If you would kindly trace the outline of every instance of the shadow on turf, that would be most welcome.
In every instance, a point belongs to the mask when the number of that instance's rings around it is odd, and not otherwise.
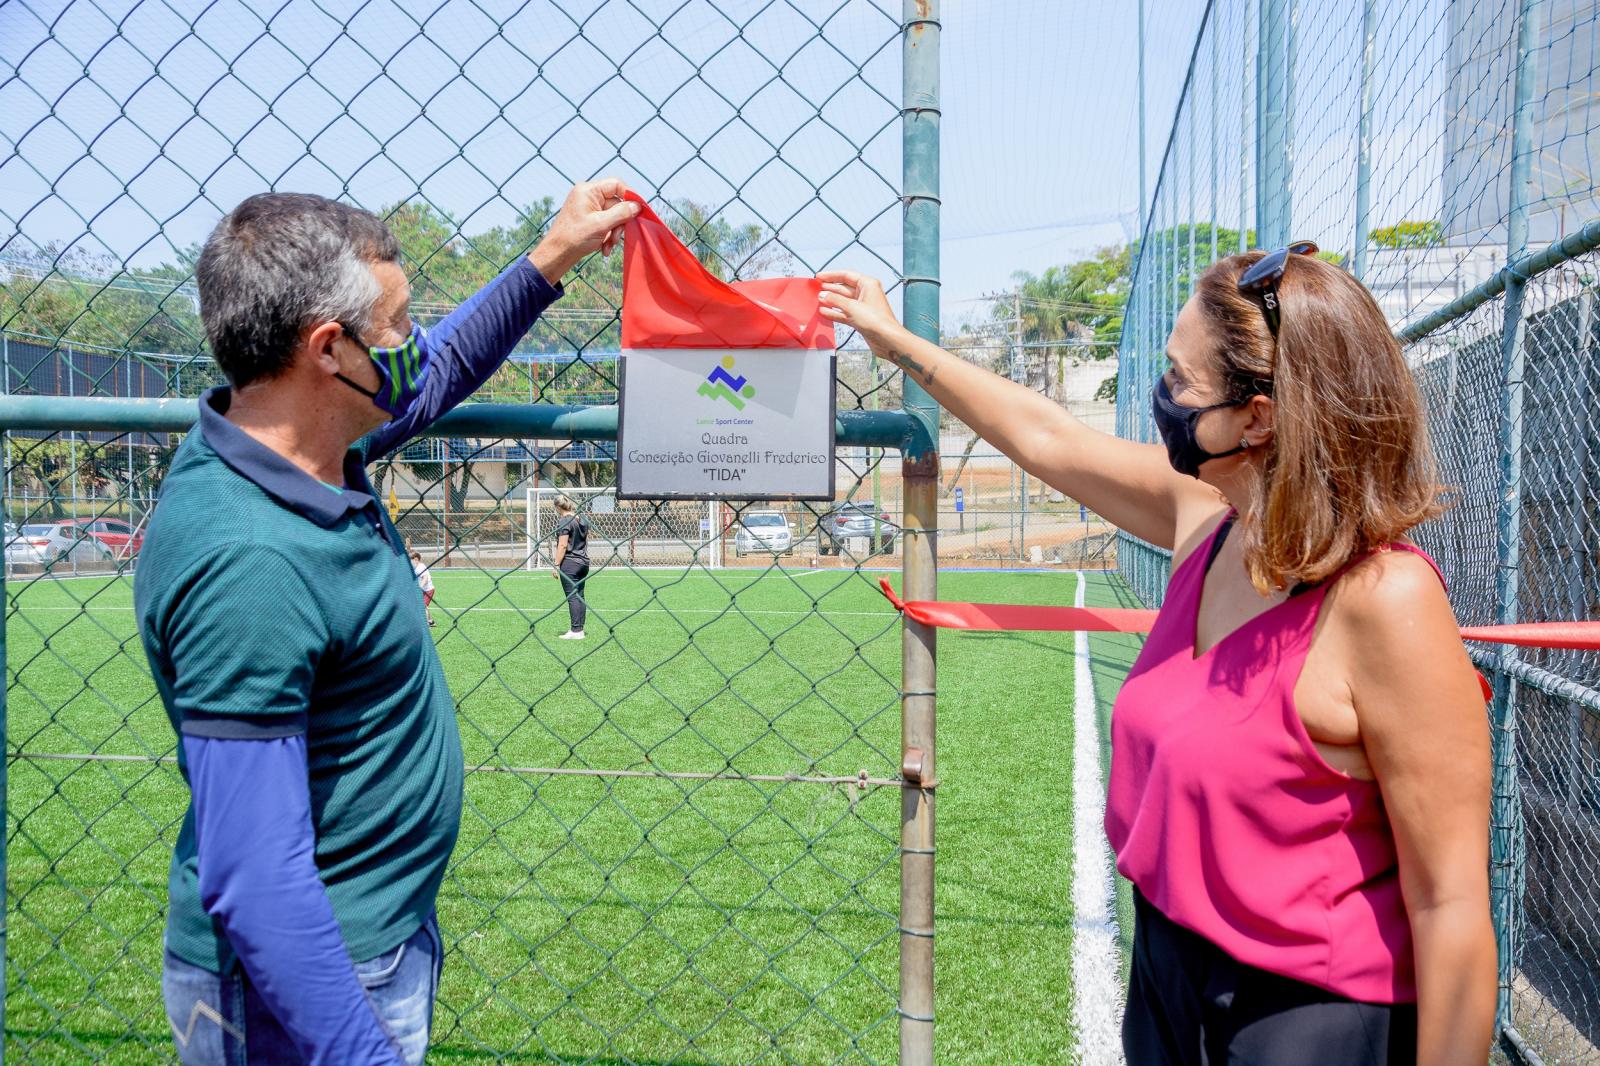
[[[1073,653],[1070,648],[1064,648],[1056,643],[1049,643],[1040,639],[1021,636],[1013,632],[985,631],[965,631],[959,633],[960,639],[985,642],[999,641],[1025,645],[1061,657],[1071,657]]]

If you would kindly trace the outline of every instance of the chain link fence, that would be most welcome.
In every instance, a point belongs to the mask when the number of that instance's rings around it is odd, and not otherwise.
[[[91,3],[0,4],[0,331],[7,398],[184,399],[182,415],[135,403],[89,426],[61,413],[49,427],[6,431],[6,1051],[15,1062],[151,1062],[172,1056],[159,990],[167,865],[187,798],[136,630],[131,597],[143,527],[199,392],[218,378],[205,350],[192,271],[199,240],[242,197],[269,188],[337,195],[384,216],[401,244],[420,324],[437,321],[538,240],[570,182],[616,172],[649,197],[711,271],[728,279],[850,266],[898,279],[902,246],[938,239],[915,228],[936,170],[902,160],[903,126],[936,122],[937,84],[901,67],[905,48],[937,49],[937,6],[885,0],[583,0],[415,5]],[[899,412],[901,376],[847,353],[839,361],[839,500],[803,506],[617,501],[610,433],[447,431],[417,441],[373,471],[374,485],[435,575],[435,638],[457,701],[468,769],[463,831],[438,904],[449,956],[434,1022],[441,1057],[539,1062],[886,1062],[905,1057],[901,1033],[931,1031],[931,982],[908,1001],[900,969],[904,938],[931,938],[931,815],[903,812],[902,694],[931,703],[931,684],[902,685],[900,620],[882,608],[864,568],[900,567],[908,554],[906,475],[882,434],[849,433],[856,412]],[[620,260],[594,257],[568,279],[565,293],[475,399],[497,403],[600,410],[616,402]],[[553,492],[570,494],[593,525],[589,641],[564,644],[565,602],[549,568]],[[926,834],[927,915],[902,912],[902,824]],[[789,551],[744,536],[755,512],[778,510],[799,536]],[[888,546],[839,520],[887,513]],[[936,285],[936,271],[908,268],[908,284]]]
[[[1195,47],[1141,241],[1120,358],[1117,417],[1119,433],[1153,441],[1148,396],[1164,365],[1164,341],[1200,270],[1220,256],[1308,237],[1367,284],[1403,341],[1423,393],[1453,509],[1416,533],[1445,570],[1455,610],[1464,624],[1592,618],[1600,608],[1600,500],[1594,307],[1600,212],[1595,174],[1600,145],[1596,76],[1600,63],[1600,4],[1587,0],[1344,0],[1312,6],[1286,0],[1212,0]],[[1600,1063],[1600,661],[1591,653],[1559,651],[1494,652],[1475,646],[1472,656],[1496,681],[1492,888],[1501,959],[1500,1019],[1506,1052],[1528,1062]],[[1166,554],[1123,534],[1118,566],[1146,603],[1160,602],[1168,571]]]
[[[590,641],[571,650],[557,638],[567,628],[565,603],[548,568],[553,522],[528,552],[521,537],[502,544],[491,510],[451,516],[442,555],[411,532],[436,523],[420,506],[401,507],[399,524],[434,569],[437,644],[457,699],[469,775],[462,837],[438,905],[451,957],[440,999],[438,1045],[556,1062],[600,1048],[622,1060],[895,1060],[897,1010],[900,628],[851,566],[829,573],[789,567],[772,551],[743,571],[718,569],[710,545],[665,502],[638,508],[631,538],[606,533],[591,539]],[[170,1053],[158,990],[166,867],[188,795],[171,761],[173,738],[145,666],[131,605],[137,550],[78,565],[20,536],[8,547],[9,1053],[20,1061],[148,1061]],[[75,507],[88,525],[132,519],[133,501],[112,478],[99,498]],[[13,436],[13,475],[37,478],[62,438]],[[84,465],[122,461],[126,438],[76,443]],[[10,519],[27,531],[49,519],[46,510],[22,498],[8,503]],[[659,564],[638,563],[636,549],[663,552]],[[103,543],[109,533],[87,532],[79,544]]]

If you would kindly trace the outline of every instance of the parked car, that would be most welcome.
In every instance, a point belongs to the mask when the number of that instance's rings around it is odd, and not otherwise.
[[[84,526],[89,534],[109,549],[114,557],[121,559],[136,557],[142,545],[143,532],[123,520],[100,518],[91,520],[69,520],[67,522]]]
[[[851,502],[838,505],[820,519],[817,527],[819,552],[824,555],[841,553],[846,541],[852,538],[872,539],[876,531],[883,553],[891,553],[900,530],[887,513],[877,512],[869,503]]]
[[[85,527],[86,523],[68,520],[56,523],[23,525],[14,538],[8,533],[6,543],[6,563],[11,566],[32,565],[59,570],[65,566],[116,562],[112,550],[91,534]]]
[[[43,566],[44,559],[39,548],[34,544],[33,540],[25,536],[16,524],[9,522],[4,522],[4,560],[8,569],[21,565]]]
[[[5,562],[8,569],[18,566],[42,566],[48,561],[44,551],[52,527],[47,525],[27,525],[19,527],[8,521],[5,525]]]
[[[742,556],[748,553],[765,552],[784,554],[792,553],[794,542],[794,532],[792,526],[782,513],[774,511],[757,511],[747,513],[740,518],[735,539],[735,556]]]

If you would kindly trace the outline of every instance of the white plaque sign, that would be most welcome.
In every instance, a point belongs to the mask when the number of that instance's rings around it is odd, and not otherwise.
[[[834,351],[753,347],[749,349],[636,349],[623,351],[618,452],[618,497],[624,498],[763,499],[833,500],[835,422]]]

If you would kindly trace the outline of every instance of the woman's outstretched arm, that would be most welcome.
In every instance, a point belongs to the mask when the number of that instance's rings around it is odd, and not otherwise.
[[[1112,523],[1152,543],[1172,549],[1176,540],[1185,539],[1223,505],[1214,490],[1173,470],[1162,447],[1128,441],[1090,428],[1043,395],[956,357],[905,329],[895,318],[879,281],[850,271],[823,272],[822,315],[856,330],[879,357],[888,359],[923,386],[946,409],[1023,468],[1052,487],[1081,502]]]

